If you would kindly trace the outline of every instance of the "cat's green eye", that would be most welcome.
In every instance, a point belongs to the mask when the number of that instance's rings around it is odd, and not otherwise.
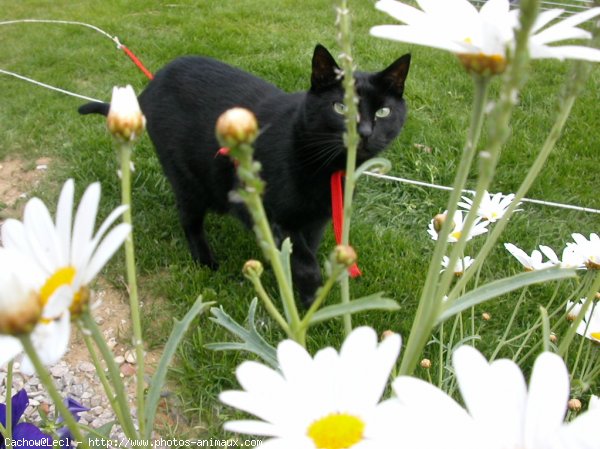
[[[341,102],[334,102],[333,104],[333,108],[336,113],[342,115],[346,113],[347,108],[345,104]]]
[[[385,118],[389,116],[391,112],[390,108],[385,107],[378,110],[377,110],[375,114],[376,118]]]

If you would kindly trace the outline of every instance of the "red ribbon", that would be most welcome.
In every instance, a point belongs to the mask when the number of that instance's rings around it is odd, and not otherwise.
[[[133,53],[126,46],[121,44],[119,48],[123,50],[126,54],[151,81],[153,79],[153,75]]]
[[[333,173],[330,179],[331,188],[332,220],[334,233],[337,244],[341,244],[342,240],[343,224],[343,189],[342,184],[345,171],[338,171]],[[362,275],[361,271],[358,267],[356,263],[355,263],[348,268],[348,270],[350,277],[355,278]]]

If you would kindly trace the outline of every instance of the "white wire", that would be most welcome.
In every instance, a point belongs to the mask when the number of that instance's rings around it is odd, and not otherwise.
[[[21,19],[17,20],[5,21],[0,22],[0,25],[8,25],[22,23],[49,23],[73,25],[83,26],[98,32],[111,40],[120,48],[121,44],[116,36],[111,35],[105,31],[98,27],[84,22],[63,20],[41,19]],[[44,83],[13,72],[2,69],[0,69],[0,73],[11,76],[51,90],[82,99],[95,102],[103,102],[100,100],[82,95]]]
[[[367,171],[366,174],[372,177],[383,179],[391,181],[431,188],[440,190],[451,191],[452,187],[445,186],[419,181],[371,172]],[[541,205],[560,208],[580,211],[592,213],[600,214],[600,210],[585,207],[554,202],[527,198],[522,198],[520,202],[527,202]],[[475,194],[475,191],[465,189],[461,192],[466,193]]]
[[[15,77],[19,79],[24,80],[39,86],[55,91],[75,97],[86,100],[94,102],[103,102],[100,100],[75,93],[56,87],[49,85],[15,73],[1,69],[0,68],[0,73]]]
[[[0,22],[0,25],[5,25],[21,23],[47,23],[66,24],[83,26],[94,30],[98,32],[112,40],[116,43],[119,48],[120,44],[117,37],[111,35],[105,31],[98,27],[84,22],[63,20],[41,19],[21,19],[17,20],[6,21]]]

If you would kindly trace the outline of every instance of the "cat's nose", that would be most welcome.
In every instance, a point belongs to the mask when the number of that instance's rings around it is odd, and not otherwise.
[[[373,128],[371,123],[367,122],[360,122],[358,125],[358,133],[361,138],[366,138],[370,137],[373,131]]]

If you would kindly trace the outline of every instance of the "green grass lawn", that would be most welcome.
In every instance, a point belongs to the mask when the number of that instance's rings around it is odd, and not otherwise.
[[[180,55],[199,54],[215,57],[265,78],[287,91],[303,90],[309,86],[311,57],[315,43],[322,43],[337,55],[333,3],[321,0],[294,1],[242,0],[115,1],[92,2],[82,1],[0,0],[4,20],[27,18],[62,19],[89,22],[119,37],[153,72]],[[182,316],[200,292],[216,302],[235,318],[242,321],[253,296],[252,286],[242,277],[241,268],[246,259],[260,256],[252,235],[232,218],[211,216],[206,227],[222,267],[216,272],[195,266],[189,257],[172,195],[147,136],[136,146],[133,200],[136,245],[147,340],[151,346],[160,346],[168,336],[171,316]],[[362,71],[380,70],[406,52],[412,52],[412,63],[405,93],[410,112],[404,131],[385,154],[393,163],[392,175],[451,186],[464,141],[472,97],[472,82],[453,56],[437,51],[374,39],[367,33],[371,26],[392,21],[374,9],[372,1],[351,1],[353,19],[355,60]],[[402,306],[398,313],[371,313],[355,317],[355,324],[369,324],[379,332],[390,328],[407,338],[434,243],[425,231],[431,218],[445,208],[448,193],[364,177],[359,184],[351,240],[359,255],[363,277],[351,283],[354,298],[382,290]],[[104,215],[119,203],[116,154],[101,117],[79,117],[77,107],[84,102],[0,74],[0,159],[16,155],[28,161],[44,155],[52,158],[49,175],[35,193],[53,205],[62,181],[73,176],[80,195],[86,185],[97,180],[102,182]],[[140,93],[148,80],[107,38],[82,27],[38,24],[0,26],[0,67],[85,95],[109,101],[112,86],[130,84]],[[574,109],[558,145],[528,197],[600,208],[600,199],[596,187],[600,71],[596,68]],[[202,345],[229,337],[204,316],[197,320],[182,346],[173,379],[198,436],[220,435],[220,423],[235,414],[215,399],[221,390],[237,386],[233,373],[246,354],[210,352]],[[545,139],[557,105],[557,93],[568,72],[568,63],[536,60],[513,120],[512,136],[502,156],[491,191],[514,192]],[[540,243],[561,251],[573,231],[587,235],[598,230],[600,215],[524,204],[500,241],[513,243],[529,252]],[[486,310],[493,318],[483,324],[479,348],[488,353],[503,330],[518,295],[506,295],[477,309],[477,315]],[[521,271],[518,264],[499,244],[482,269],[480,283]],[[527,303],[517,318],[517,331],[526,330],[538,317],[538,307],[551,295],[554,285],[529,288]],[[338,344],[342,340],[341,324],[333,321],[315,328],[309,338],[309,349]],[[261,330],[274,345],[282,336],[262,309],[258,316]],[[123,266],[121,254],[106,269],[106,279],[115,281]],[[324,260],[335,243],[329,230],[320,252]],[[265,283],[272,292],[276,285],[268,272]],[[509,348],[501,355],[510,356],[515,348]],[[471,186],[477,174],[471,173]]]

